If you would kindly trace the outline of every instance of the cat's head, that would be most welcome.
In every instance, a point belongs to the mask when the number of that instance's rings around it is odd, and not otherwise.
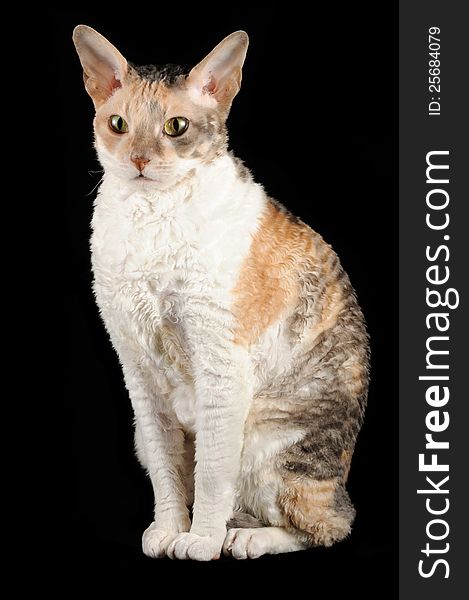
[[[225,151],[227,141],[225,123],[234,97],[240,89],[241,71],[248,45],[248,36],[242,30],[229,35],[196,66],[188,73],[181,68],[170,66],[161,68],[152,66],[140,67],[130,64],[110,42],[90,27],[79,25],[74,29],[73,38],[84,72],[85,88],[92,99],[96,110],[94,122],[95,140],[99,159],[106,171],[136,186],[153,186],[159,189],[170,188],[192,174],[199,165],[210,162]]]

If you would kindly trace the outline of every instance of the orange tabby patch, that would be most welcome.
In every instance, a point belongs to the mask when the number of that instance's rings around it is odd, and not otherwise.
[[[234,296],[233,313],[236,319],[235,342],[247,346],[257,341],[262,333],[281,316],[285,309],[298,300],[298,269],[304,257],[313,254],[313,242],[310,229],[302,223],[294,221],[289,214],[280,210],[269,202],[259,228],[253,238],[249,254],[243,264],[237,284],[233,291]]]

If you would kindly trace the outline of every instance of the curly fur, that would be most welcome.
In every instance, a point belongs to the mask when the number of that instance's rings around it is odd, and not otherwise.
[[[355,441],[363,417],[368,383],[368,343],[363,318],[352,287],[334,251],[319,235],[270,198],[242,164],[227,151],[225,122],[233,97],[239,89],[248,37],[242,31],[230,35],[188,74],[182,70],[130,66],[109,42],[86,26],[76,28],[74,38],[83,67],[86,88],[97,109],[94,123],[97,153],[106,171],[95,202],[91,243],[95,298],[105,325],[120,360],[135,415],[136,451],[152,482],[155,496],[155,519],[143,536],[143,551],[150,556],[202,560],[217,559],[222,550],[236,558],[254,558],[262,554],[293,551],[317,544],[329,545],[349,534],[354,514],[345,486]],[[164,134],[164,121],[175,116],[186,116],[191,124],[183,136],[172,138]],[[111,130],[108,117],[121,114],[129,126],[123,135]]]

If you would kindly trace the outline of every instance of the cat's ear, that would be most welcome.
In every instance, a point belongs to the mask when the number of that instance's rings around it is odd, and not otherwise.
[[[85,88],[97,107],[106,101],[116,89],[121,86],[128,69],[127,61],[109,41],[92,28],[84,25],[78,25],[73,31],[73,40],[82,65]]]
[[[243,31],[238,31],[231,34],[224,39],[197,65],[191,71],[187,79],[187,84],[200,101],[210,105],[216,103],[225,108],[229,108],[233,99],[240,89],[242,74],[242,67],[245,59],[249,41],[248,35]]]

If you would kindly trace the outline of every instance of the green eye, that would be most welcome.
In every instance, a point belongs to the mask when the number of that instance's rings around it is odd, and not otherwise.
[[[189,124],[189,120],[184,117],[174,117],[167,120],[164,125],[164,131],[168,136],[175,137],[182,135],[188,128]]]
[[[109,119],[109,127],[115,132],[121,134],[128,132],[128,125],[127,123],[121,116],[117,115],[112,115]]]

